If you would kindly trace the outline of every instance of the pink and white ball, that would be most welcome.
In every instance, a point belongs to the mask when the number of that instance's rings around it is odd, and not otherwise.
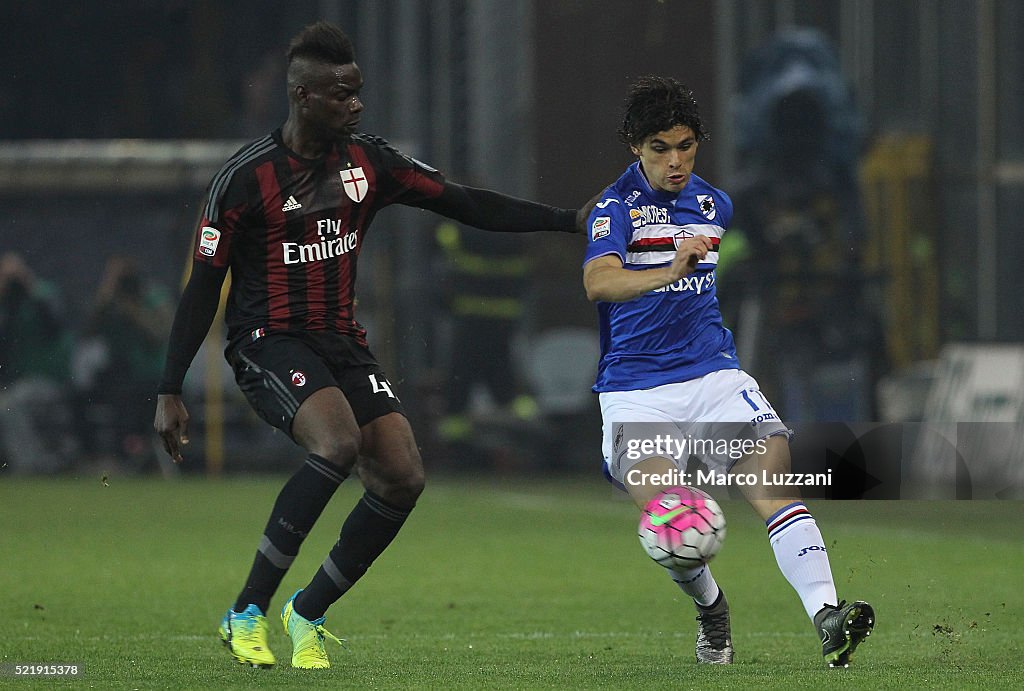
[[[697,488],[683,486],[671,488],[661,492],[645,506],[639,526],[639,539],[647,554],[655,561],[666,568],[679,569],[695,568],[710,561],[720,550],[726,535],[726,521],[721,508],[711,496]]]

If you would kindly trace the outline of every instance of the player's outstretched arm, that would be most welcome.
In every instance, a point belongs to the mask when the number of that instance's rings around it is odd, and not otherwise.
[[[181,446],[188,443],[187,426],[189,416],[181,398],[181,388],[187,370],[199,349],[215,317],[218,308],[221,288],[227,270],[194,262],[192,273],[183,293],[176,312],[170,336],[164,372],[158,392],[154,428],[161,438],[166,451],[175,462],[182,461]]]
[[[630,270],[623,267],[622,261],[618,255],[604,255],[589,261],[584,267],[583,281],[588,299],[592,301],[617,302],[626,302],[655,289],[671,284],[694,271],[699,261],[704,258],[712,248],[712,243],[706,236],[700,235],[682,241],[679,245],[672,263],[666,266],[642,270]]]
[[[539,231],[580,232],[581,227],[578,223],[577,210],[553,207],[488,190],[470,187],[446,181],[442,194],[438,197],[420,202],[417,206],[480,229],[499,232],[528,232]]]

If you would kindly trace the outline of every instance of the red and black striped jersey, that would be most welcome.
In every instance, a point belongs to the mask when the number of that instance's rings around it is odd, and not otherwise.
[[[195,243],[194,262],[230,269],[232,278],[227,307],[228,340],[233,344],[252,333],[328,330],[350,335],[365,344],[365,331],[354,318],[354,296],[357,259],[375,214],[388,204],[413,204],[438,197],[444,189],[444,177],[437,171],[399,152],[383,139],[359,133],[334,146],[325,156],[311,161],[286,148],[278,130],[241,148],[212,179]]]

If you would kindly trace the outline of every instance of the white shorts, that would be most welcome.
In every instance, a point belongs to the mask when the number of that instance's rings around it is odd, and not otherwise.
[[[695,458],[717,472],[727,472],[732,465],[754,450],[757,440],[777,435],[792,437],[792,431],[783,423],[770,403],[761,392],[755,379],[742,370],[728,369],[713,372],[697,379],[643,390],[600,393],[599,397],[603,422],[603,454],[608,474],[619,484],[636,463],[651,457],[668,457],[682,472],[691,458]]]

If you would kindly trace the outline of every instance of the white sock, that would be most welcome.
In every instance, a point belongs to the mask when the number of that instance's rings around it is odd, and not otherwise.
[[[813,620],[814,615],[826,604],[837,605],[837,596],[828,558],[823,539],[815,521],[802,502],[794,502],[779,510],[766,521],[768,536],[781,572],[800,597],[808,617]]]
[[[720,588],[711,573],[710,569],[706,564],[696,568],[677,571],[672,569],[668,570],[670,576],[685,593],[693,598],[697,604],[706,607],[713,605],[719,596]]]

